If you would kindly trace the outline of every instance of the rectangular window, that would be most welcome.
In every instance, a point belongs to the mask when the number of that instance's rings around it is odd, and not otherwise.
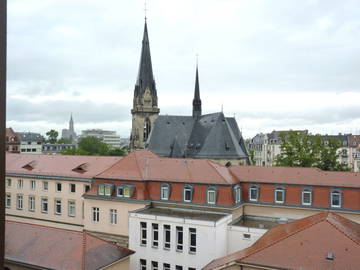
[[[140,270],[146,270],[146,260],[144,259],[140,259]]]
[[[46,198],[42,198],[41,201],[41,209],[42,213],[48,213],[48,199]]]
[[[158,262],[154,261],[152,261],[151,264],[151,270],[158,270]]]
[[[23,187],[23,180],[22,179],[18,179],[18,189],[22,189]]]
[[[163,270],[170,270],[170,264],[166,263],[164,263],[163,266]]]
[[[159,235],[158,224],[152,223],[152,246],[157,248],[159,244]]]
[[[44,181],[43,184],[43,189],[44,191],[48,191],[48,182]]]
[[[140,244],[142,245],[146,245],[147,243],[147,223],[145,222],[140,222]]]
[[[177,251],[181,251],[182,253],[183,249],[183,227],[179,226],[176,226],[176,249]]]
[[[207,202],[210,204],[215,204],[216,197],[216,193],[215,190],[208,190],[207,193]]]
[[[189,266],[188,270],[196,270],[196,268],[190,267]]]
[[[168,200],[169,194],[169,187],[167,186],[162,186],[161,189],[161,200]]]
[[[131,193],[131,191],[129,187],[124,187],[123,191],[124,197],[130,197]]]
[[[250,201],[257,201],[258,199],[258,188],[256,187],[250,187]]]
[[[89,191],[90,189],[90,185],[84,185],[84,191],[85,193]]]
[[[99,221],[99,208],[97,207],[93,207],[92,210],[92,218],[93,222],[98,223]]]
[[[117,192],[117,196],[119,197],[123,197],[124,196],[123,187],[118,187]]]
[[[29,211],[35,211],[35,197],[33,196],[29,196]]]
[[[31,189],[34,190],[35,190],[36,186],[36,181],[35,180],[31,180],[30,184],[31,182]]]
[[[56,192],[61,192],[62,188],[62,184],[60,183],[56,183]]]
[[[312,195],[311,191],[302,191],[302,204],[305,205],[311,205],[312,203]]]
[[[183,270],[183,267],[178,265],[176,265],[175,269],[178,270]]]
[[[7,187],[11,187],[12,183],[12,179],[11,178],[7,178],[6,184],[7,182]]]
[[[185,188],[184,191],[184,201],[187,202],[191,202],[191,197],[192,189],[190,188]]]
[[[333,191],[331,194],[331,207],[341,207],[341,193],[338,191]]]
[[[75,201],[71,200],[69,200],[68,203],[68,215],[72,217],[75,217],[76,213],[76,205]]]
[[[189,228],[189,252],[192,253],[196,253],[196,229],[194,228]]]
[[[17,197],[17,208],[18,210],[22,210],[23,208],[23,196],[22,194],[18,194]]]
[[[285,191],[282,189],[276,189],[275,192],[275,202],[278,203],[284,203]]]
[[[8,193],[6,195],[6,208],[10,208],[11,206],[11,195],[12,194]]]
[[[99,185],[99,195],[105,195],[105,185]]]
[[[55,199],[55,214],[57,215],[61,215],[61,200],[59,199]]]
[[[110,209],[110,224],[117,224],[117,210],[115,209]]]
[[[164,225],[164,249],[170,249],[170,245],[171,235],[170,225]]]
[[[111,186],[109,185],[105,185],[105,194],[106,196],[110,196],[111,194]]]
[[[76,191],[76,185],[74,184],[70,184],[70,191],[71,193],[75,193]]]

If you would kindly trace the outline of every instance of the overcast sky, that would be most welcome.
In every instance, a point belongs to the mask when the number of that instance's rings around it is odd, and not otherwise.
[[[161,0],[147,0],[148,27],[153,67],[158,93],[160,114],[191,115],[195,76],[196,54],[199,54],[200,88],[204,114],[223,110],[227,116],[235,116],[246,139],[258,133],[281,129],[306,129],[314,133],[329,133],[350,132],[358,134],[360,129],[360,1],[334,0],[181,0],[177,1]],[[44,133],[52,128],[60,131],[67,127],[71,112],[74,118],[76,132],[89,128],[99,128],[115,130],[123,137],[129,137],[131,125],[131,107],[140,54],[144,22],[144,0],[138,0],[10,0],[8,4],[8,73],[7,126],[19,131],[30,131]]]

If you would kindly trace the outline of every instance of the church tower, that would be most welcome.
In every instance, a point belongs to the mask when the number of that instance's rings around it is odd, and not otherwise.
[[[193,103],[193,114],[192,114],[194,118],[198,118],[201,116],[202,112],[200,94],[199,83],[198,66],[196,66],[196,70],[195,87]]]
[[[131,111],[132,115],[132,127],[130,139],[130,148],[135,149],[144,148],[146,140],[149,136],[155,120],[159,114],[156,85],[153,74],[149,42],[146,18],[145,20],[144,31],[143,36],[142,47],[138,74],[134,90],[133,107]]]

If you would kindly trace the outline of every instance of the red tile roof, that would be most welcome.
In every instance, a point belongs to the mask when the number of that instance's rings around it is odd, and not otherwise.
[[[108,168],[116,162],[122,159],[122,157],[86,156],[58,155],[45,155],[23,154],[6,153],[6,173],[38,175],[67,177],[82,178],[91,178]],[[82,165],[83,165],[84,170],[80,171],[73,170]]]
[[[135,150],[126,157],[115,163],[112,167],[97,175],[96,178],[105,179],[122,179],[140,181],[152,180],[153,181],[181,182],[192,183],[221,184],[234,184],[236,181],[227,168],[224,166],[206,159],[186,159],[166,158],[160,157],[148,151],[142,150]]]
[[[320,270],[337,269],[356,270],[360,269],[360,225],[341,216],[331,212],[324,212],[292,222],[274,227],[250,247],[221,258],[215,260],[203,268],[204,270],[215,269],[221,269],[232,263],[241,263],[253,265],[260,265],[277,269],[309,270],[312,269]],[[334,260],[327,260],[326,255],[330,252],[334,254]]]
[[[128,249],[103,240],[84,232],[75,231],[37,225],[10,221],[6,221],[5,238],[5,259],[51,269],[77,270],[81,269],[92,270],[98,269],[128,256],[135,252]]]
[[[308,185],[332,186],[343,187],[353,187],[360,188],[360,172],[345,172],[323,171],[317,168],[289,167],[278,167],[256,166],[241,166],[237,165],[230,167],[230,171],[240,182],[263,183],[293,184]]]

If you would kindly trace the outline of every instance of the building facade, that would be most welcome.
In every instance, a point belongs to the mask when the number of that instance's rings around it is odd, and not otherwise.
[[[45,154],[60,154],[60,153],[69,149],[74,149],[78,146],[75,144],[56,144],[45,143],[42,147],[42,153]]]
[[[121,136],[117,135],[116,131],[111,131],[99,129],[90,129],[86,130],[83,130],[81,135],[79,139],[90,136],[90,137],[94,137],[98,138],[101,142],[105,143],[111,148],[120,148],[122,144],[121,145],[120,137]]]
[[[6,133],[5,146],[5,150],[6,152],[15,153],[20,153],[20,136],[15,132],[14,132],[12,128],[6,128]]]
[[[33,154],[41,154],[42,152],[42,145],[43,145],[45,141],[44,137],[40,134],[39,133],[25,132],[19,132],[20,140],[20,153]]]

